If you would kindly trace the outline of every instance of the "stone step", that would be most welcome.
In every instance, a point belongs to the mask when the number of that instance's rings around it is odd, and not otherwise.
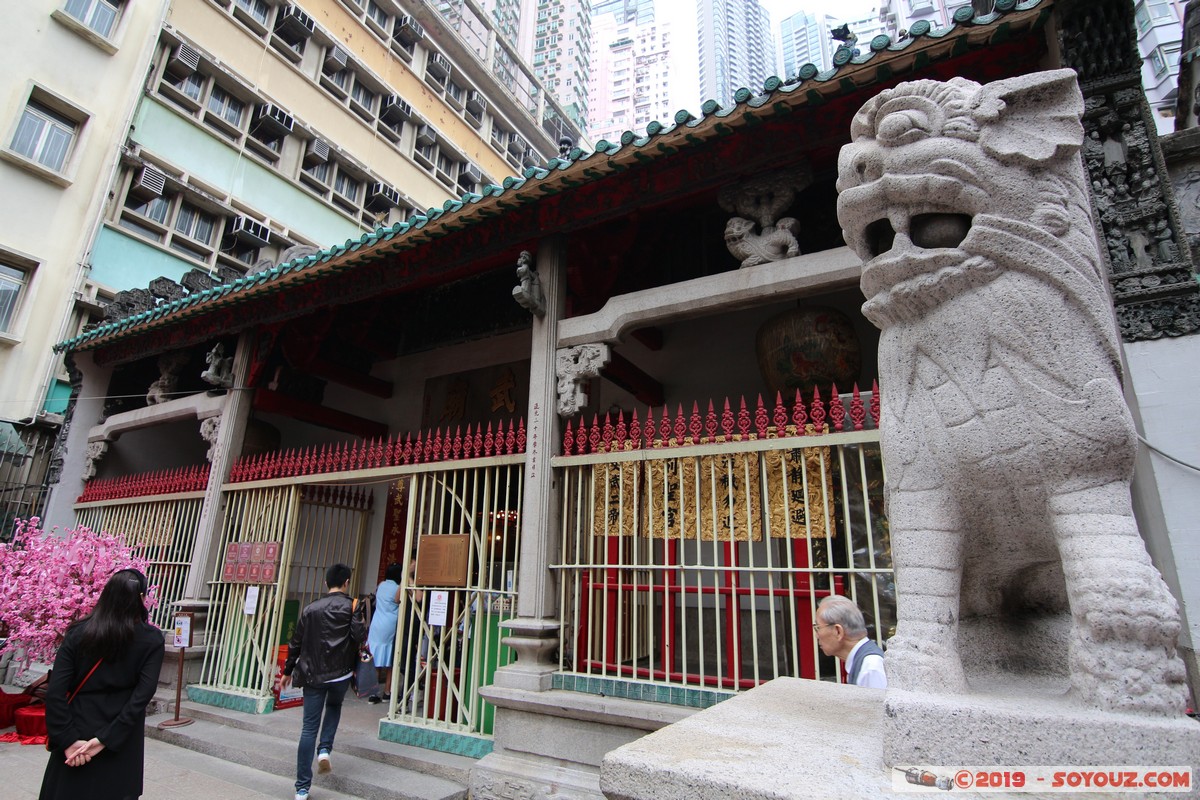
[[[319,800],[324,789],[366,800],[467,800],[467,791],[465,784],[398,766],[409,756],[391,751],[402,746],[376,740],[376,747],[364,741],[361,731],[339,729],[333,754],[333,773],[318,776],[314,765],[313,798]],[[146,734],[151,738],[265,772],[293,779],[295,774],[296,739],[285,736],[282,726],[269,726],[274,732],[252,725],[237,726],[207,718],[207,709],[199,710],[187,705],[184,715],[193,719],[193,723],[183,727],[159,729],[157,723],[173,718],[169,713],[147,717]]]

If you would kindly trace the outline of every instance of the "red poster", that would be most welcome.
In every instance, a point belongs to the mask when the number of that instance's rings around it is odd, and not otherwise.
[[[277,661],[273,685],[273,692],[275,696],[274,710],[299,706],[303,705],[303,690],[290,686],[281,693],[280,684],[282,676],[282,671],[288,655],[288,645],[280,645],[277,652]]]
[[[248,575],[248,579],[250,583],[262,583],[263,573],[263,564],[252,562],[249,566]]]
[[[393,563],[403,563],[405,537],[407,521],[407,497],[408,483],[404,480],[393,483],[389,486],[385,512],[383,537],[380,552],[378,582],[383,581],[387,567]]]
[[[280,555],[280,542],[265,542],[264,562],[272,564],[278,564]]]
[[[230,542],[227,546],[225,557],[226,563],[236,563],[238,559],[239,547],[237,542]]]
[[[234,582],[236,579],[236,573],[237,565],[235,561],[229,560],[225,564],[223,570],[222,580],[226,582]]]
[[[262,566],[262,573],[261,582],[265,584],[273,584],[276,580],[277,566],[273,563],[267,563]]]
[[[252,543],[248,542],[238,542],[239,551],[238,560],[240,562],[250,562],[253,548]]]
[[[235,580],[238,582],[247,582],[249,577],[249,564],[246,562],[239,562],[236,567],[236,575]]]
[[[251,562],[261,564],[265,559],[266,547],[266,543],[262,542],[256,542],[252,544],[251,558]]]

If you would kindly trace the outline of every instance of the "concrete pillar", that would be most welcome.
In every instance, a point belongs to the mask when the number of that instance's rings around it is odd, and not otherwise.
[[[517,617],[503,624],[509,634],[502,641],[517,651],[517,662],[496,672],[495,683],[499,686],[539,691],[550,688],[551,675],[557,666],[549,658],[557,645],[559,627],[556,584],[549,565],[558,545],[557,526],[559,500],[556,483],[549,461],[559,448],[559,424],[554,410],[556,387],[555,362],[558,324],[565,307],[565,241],[559,236],[542,241],[537,251],[535,264],[546,301],[545,316],[533,318],[526,459],[522,511],[522,541],[519,555]]]
[[[189,577],[184,594],[186,600],[200,599],[206,596],[214,552],[214,543],[220,535],[222,516],[221,491],[233,464],[240,454],[252,403],[253,392],[246,384],[254,342],[253,334],[245,333],[239,339],[233,365],[233,386],[227,391],[210,467],[210,473],[198,526]]]
[[[60,465],[58,478],[51,487],[43,516],[44,529],[74,527],[76,518],[73,505],[84,489],[83,473],[87,463],[86,455],[89,431],[103,419],[105,402],[113,370],[111,367],[96,365],[91,351],[79,351],[67,357],[72,379],[72,395],[54,458]]]

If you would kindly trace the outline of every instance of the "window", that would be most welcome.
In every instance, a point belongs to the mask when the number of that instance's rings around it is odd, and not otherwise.
[[[368,0],[366,12],[368,17],[382,27],[387,29],[390,18],[386,11],[382,8],[373,0]]]
[[[110,38],[115,28],[121,9],[119,0],[67,0],[64,10],[102,37]]]
[[[159,196],[146,201],[140,201],[132,196],[127,199],[125,206],[132,211],[156,222],[162,225],[166,224],[169,211],[169,202],[165,197]]]
[[[335,192],[345,198],[352,201],[357,202],[363,183],[347,173],[345,169],[339,167],[334,185]]]
[[[304,167],[303,172],[325,186],[329,186],[330,177],[332,170],[332,166],[330,162],[326,161],[327,162],[317,163]]]
[[[269,8],[264,0],[235,0],[237,6],[242,9],[254,19],[263,25],[267,24],[269,12]]]
[[[0,261],[0,334],[10,334],[13,330],[20,302],[29,278],[29,270],[10,262],[6,258]]]
[[[79,127],[77,123],[57,113],[34,99],[30,99],[18,124],[12,143],[12,150],[57,172],[62,171],[77,136]]]
[[[214,86],[208,102],[208,109],[235,127],[239,127],[244,113],[245,104],[220,86]]]
[[[177,216],[175,226],[176,231],[206,245],[211,244],[214,232],[217,226],[217,218],[213,215],[205,212],[190,203],[182,202]]]
[[[362,106],[369,111],[373,110],[375,99],[375,95],[360,79],[356,78],[351,92],[352,98]]]
[[[168,82],[186,96],[198,102],[201,98],[205,82],[204,76],[197,72],[194,72],[185,76],[177,78],[169,75],[166,78]]]
[[[1176,19],[1171,0],[1144,0],[1137,5],[1135,16],[1138,32],[1143,33],[1152,26],[1163,21],[1172,21]]]

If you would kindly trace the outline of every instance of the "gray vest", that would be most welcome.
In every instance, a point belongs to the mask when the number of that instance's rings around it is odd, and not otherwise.
[[[868,655],[875,655],[884,656],[884,652],[873,640],[867,639],[859,648],[852,658],[847,669],[849,683],[857,685],[857,679],[863,659]]]

